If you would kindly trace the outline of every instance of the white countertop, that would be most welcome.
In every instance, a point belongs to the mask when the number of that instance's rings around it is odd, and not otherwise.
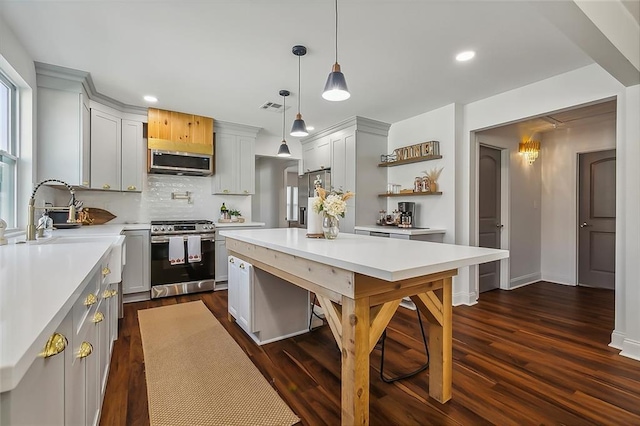
[[[119,225],[100,225],[84,226],[76,229],[54,230],[51,239],[20,244],[11,243],[0,247],[0,392],[13,389],[19,382],[36,356],[41,352],[49,336],[55,331],[79,296],[80,285],[93,271],[127,224]],[[102,237],[87,239],[87,242],[53,243],[56,239],[62,237]],[[16,240],[25,240],[23,235]]]
[[[372,226],[355,226],[354,229],[363,231],[384,233],[406,235],[418,235],[439,234],[443,234],[447,231],[443,229],[433,228],[402,228],[395,226],[388,226],[374,225]]]
[[[241,223],[239,222],[224,222],[226,223],[215,222],[215,227],[218,228],[230,228],[253,227],[264,227],[266,223],[256,222],[248,222],[246,221]]]
[[[342,233],[334,240],[306,238],[306,230],[295,228],[279,228],[274,229],[240,230],[226,230],[220,233],[225,237],[239,240],[362,274],[390,281],[396,281],[476,264],[507,258],[509,254],[508,250],[503,250],[448,244],[385,238]]]

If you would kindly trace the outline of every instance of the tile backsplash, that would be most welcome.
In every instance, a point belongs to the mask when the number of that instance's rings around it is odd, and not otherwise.
[[[84,202],[84,206],[104,209],[117,216],[111,223],[147,223],[153,220],[170,220],[203,219],[217,221],[223,201],[227,207],[239,210],[247,221],[251,220],[251,196],[234,196],[212,195],[212,177],[199,177],[145,174],[143,180],[143,191],[139,193],[77,190],[76,197]],[[185,199],[171,199],[172,192],[183,194],[187,191],[191,192],[191,204]],[[68,199],[66,191],[57,190],[56,195],[56,203],[66,203]]]

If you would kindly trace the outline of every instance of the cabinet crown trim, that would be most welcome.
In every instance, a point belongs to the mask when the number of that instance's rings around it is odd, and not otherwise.
[[[123,112],[147,115],[147,108],[126,104],[102,94],[97,91],[89,72],[83,71],[35,61],[36,78],[44,76],[54,78],[80,83],[88,95],[90,100],[94,100]],[[48,84],[44,84],[45,87],[62,89],[58,87],[52,87]],[[38,80],[38,86],[43,85]]]
[[[301,139],[300,143],[304,145],[318,139],[344,129],[355,126],[355,130],[359,132],[364,132],[379,135],[386,137],[388,136],[388,132],[391,125],[383,122],[358,116],[354,116],[327,128],[305,139]]]
[[[229,133],[238,136],[257,137],[257,135],[262,128],[253,126],[229,122],[218,120],[214,121],[214,133]]]

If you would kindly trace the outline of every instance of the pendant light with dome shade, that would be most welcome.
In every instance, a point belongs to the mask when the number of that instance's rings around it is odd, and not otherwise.
[[[337,0],[335,0],[335,62],[332,68],[332,70],[327,79],[322,97],[327,100],[332,101],[342,101],[348,99],[350,96],[344,75],[341,70],[338,60],[338,9]]]
[[[287,90],[280,90],[279,95],[283,97],[283,121],[282,132],[283,136],[282,141],[277,154],[278,157],[290,157],[291,155],[287,143],[285,139],[285,131],[286,109],[286,97],[290,95],[290,92]]]
[[[300,81],[301,77],[300,66],[300,58],[306,54],[307,50],[305,46],[297,45],[292,48],[292,53],[298,57],[298,111],[291,130],[290,135],[296,137],[303,137],[309,134],[307,130],[306,125],[304,121],[300,112],[301,86]]]

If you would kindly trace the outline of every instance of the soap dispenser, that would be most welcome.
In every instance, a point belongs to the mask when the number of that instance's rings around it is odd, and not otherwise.
[[[40,238],[51,238],[53,231],[53,221],[48,214],[48,210],[44,210],[42,217],[38,220],[38,224],[36,228],[37,234]]]

